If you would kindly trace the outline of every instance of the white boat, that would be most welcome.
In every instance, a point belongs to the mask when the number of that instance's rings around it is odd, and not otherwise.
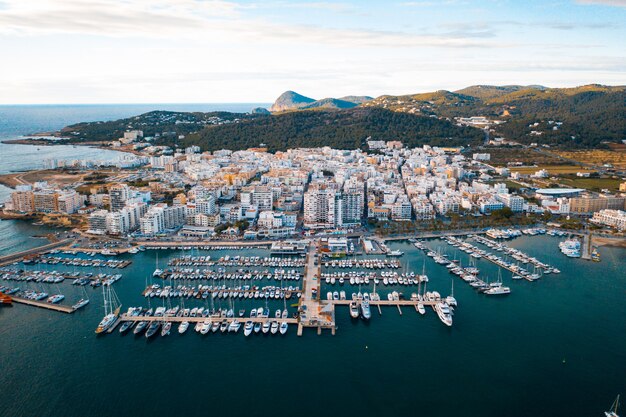
[[[248,321],[245,323],[244,330],[244,334],[245,336],[249,336],[253,332],[254,328],[253,322],[252,321]]]
[[[75,304],[71,307],[75,310],[77,310],[85,306],[89,303],[90,300],[88,299],[81,299]]]
[[[452,316],[449,308],[447,304],[442,302],[437,302],[439,303],[436,303],[434,308],[438,316],[442,322],[443,323],[448,326],[452,326],[453,321],[452,320]]]
[[[363,318],[363,319],[368,320],[371,318],[371,314],[370,305],[368,300],[363,300],[360,305],[361,309],[361,314]]]
[[[619,417],[619,415],[617,413],[619,405],[619,394],[611,406],[611,407],[610,411],[605,412],[605,417]]]
[[[118,319],[121,306],[112,286],[102,286],[103,290],[103,294],[105,315],[99,324],[95,332],[96,334],[100,334],[108,330],[115,325]]]
[[[265,321],[262,326],[262,332],[265,334],[267,334],[270,330],[271,325],[270,325],[269,321]]]
[[[241,326],[241,323],[237,320],[233,320],[228,327],[228,332],[238,332]]]
[[[271,326],[271,330],[270,330],[272,334],[276,334],[278,331],[279,325],[277,321],[272,321]]]
[[[357,319],[359,316],[359,307],[356,301],[352,301],[351,303],[350,301],[349,311],[350,309],[350,315],[353,319]]]
[[[279,330],[281,335],[284,335],[287,331],[288,330],[288,326],[287,322],[281,322]]]
[[[211,324],[212,324],[210,320],[205,320],[202,324],[201,328],[200,329],[200,334],[205,335],[208,333],[211,328]]]
[[[262,323],[258,322],[254,324],[254,331],[255,333],[259,333],[260,332],[262,327]]]
[[[166,336],[170,334],[171,326],[172,328],[172,323],[168,321],[163,324],[161,331],[161,336]]]
[[[423,303],[419,302],[417,308],[418,306],[418,312],[422,315],[424,315],[426,312],[426,310]]]
[[[179,324],[178,331],[179,334],[184,334],[187,330],[189,326],[189,322],[185,321],[184,321]]]

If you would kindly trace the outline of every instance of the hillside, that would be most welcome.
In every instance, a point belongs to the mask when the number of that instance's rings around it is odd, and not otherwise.
[[[406,145],[412,147],[427,144],[438,146],[455,146],[481,143],[484,134],[478,129],[458,126],[444,120],[390,111],[378,108],[356,108],[337,111],[293,112],[245,120],[235,124],[207,127],[201,131],[184,139],[182,146],[197,145],[209,151],[225,148],[236,150],[259,146],[262,142],[272,151],[281,151],[297,147],[313,147],[330,146],[334,148],[347,149],[364,148],[366,139],[371,136],[374,140],[400,140]]]
[[[487,100],[503,96],[516,91],[532,89],[543,90],[547,87],[536,85],[527,86],[515,85],[498,86],[488,85],[476,85],[455,91],[455,93],[473,97],[482,100]]]
[[[112,141],[122,137],[124,132],[130,130],[142,130],[145,137],[160,137],[184,135],[201,130],[206,126],[219,125],[238,122],[240,120],[259,116],[225,112],[194,113],[163,111],[153,111],[137,116],[111,121],[84,122],[68,126],[62,129],[58,134],[64,137],[70,137],[69,142],[94,141]]]
[[[293,91],[286,91],[279,96],[270,108],[270,112],[278,112],[298,110],[321,109],[333,109],[337,110],[353,108],[372,99],[371,97],[365,96],[347,96],[339,98],[326,98],[318,100],[304,96]]]
[[[482,116],[506,122],[494,127],[496,136],[500,136],[523,143],[536,143],[572,147],[598,147],[605,141],[617,142],[626,139],[626,87],[620,86],[613,87],[593,84],[574,88],[547,88],[539,86],[474,86],[454,92],[442,91],[421,94],[397,96],[382,96],[364,104],[365,107],[380,107],[394,111],[414,114],[433,115],[443,118]]]

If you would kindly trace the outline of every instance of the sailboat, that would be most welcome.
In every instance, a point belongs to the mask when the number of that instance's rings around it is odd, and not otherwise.
[[[447,297],[446,298],[446,303],[451,306],[454,307],[458,306],[457,305],[457,301],[454,296],[454,280],[452,280],[451,294]]]
[[[619,405],[619,398],[620,396],[618,395],[611,407],[610,411],[606,411],[605,413],[605,417],[619,417],[619,415],[617,413]]]
[[[498,280],[496,283],[490,284],[488,288],[484,290],[484,294],[491,295],[507,295],[511,292],[510,288],[502,285],[501,270],[499,267],[498,272]]]
[[[156,254],[155,271],[154,269],[153,275],[154,277],[158,277],[162,275],[163,274],[163,270],[159,269],[158,264],[158,250]]]
[[[119,317],[119,313],[121,309],[121,305],[117,296],[114,291],[112,286],[102,286],[103,292],[104,305],[105,315],[99,324],[95,332],[96,334],[100,334],[106,331],[115,325]]]

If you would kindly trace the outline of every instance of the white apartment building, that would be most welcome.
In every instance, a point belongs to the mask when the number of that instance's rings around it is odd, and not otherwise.
[[[514,212],[521,212],[524,210],[524,206],[525,200],[520,196],[509,194],[496,194],[495,197],[496,199],[504,204],[504,206],[508,207]]]
[[[594,213],[593,217],[590,221],[597,224],[609,226],[614,227],[621,231],[626,230],[626,212],[621,210],[604,209]]]

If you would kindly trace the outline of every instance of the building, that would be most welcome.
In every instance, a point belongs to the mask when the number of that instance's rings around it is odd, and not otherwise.
[[[626,212],[622,210],[603,209],[595,213],[590,221],[597,224],[604,225],[617,228],[618,230],[622,231],[626,230]]]
[[[524,206],[525,200],[520,196],[509,194],[496,194],[496,199],[504,204],[504,206],[508,207],[514,212],[521,212],[524,210]]]
[[[36,190],[33,195],[34,203],[34,209],[36,212],[47,213],[58,212],[58,197],[57,193],[53,190],[49,189]]]
[[[304,196],[304,228],[322,228],[335,227],[337,224],[337,218],[340,216],[342,203],[337,204],[338,197],[335,185],[334,183],[319,182],[317,183],[312,183]]]
[[[11,193],[11,201],[13,206],[13,210],[17,212],[29,213],[35,211],[34,195],[31,189],[26,190],[19,190]]]
[[[111,211],[118,211],[122,209],[126,205],[126,201],[130,199],[130,189],[128,185],[124,184],[116,184],[111,186],[109,190],[109,195],[110,207]]]
[[[88,221],[89,227],[86,233],[97,234],[105,234],[107,230],[107,216],[109,212],[105,210],[98,210],[93,212],[89,216]]]
[[[73,214],[77,212],[83,205],[83,197],[74,190],[65,190],[57,192],[57,205],[58,211],[64,213],[69,214]]]
[[[607,196],[600,196],[596,197],[588,196],[582,196],[584,197],[570,198],[570,213],[581,214],[591,214],[604,209],[615,210],[619,210],[624,208],[625,201],[625,197]]]

